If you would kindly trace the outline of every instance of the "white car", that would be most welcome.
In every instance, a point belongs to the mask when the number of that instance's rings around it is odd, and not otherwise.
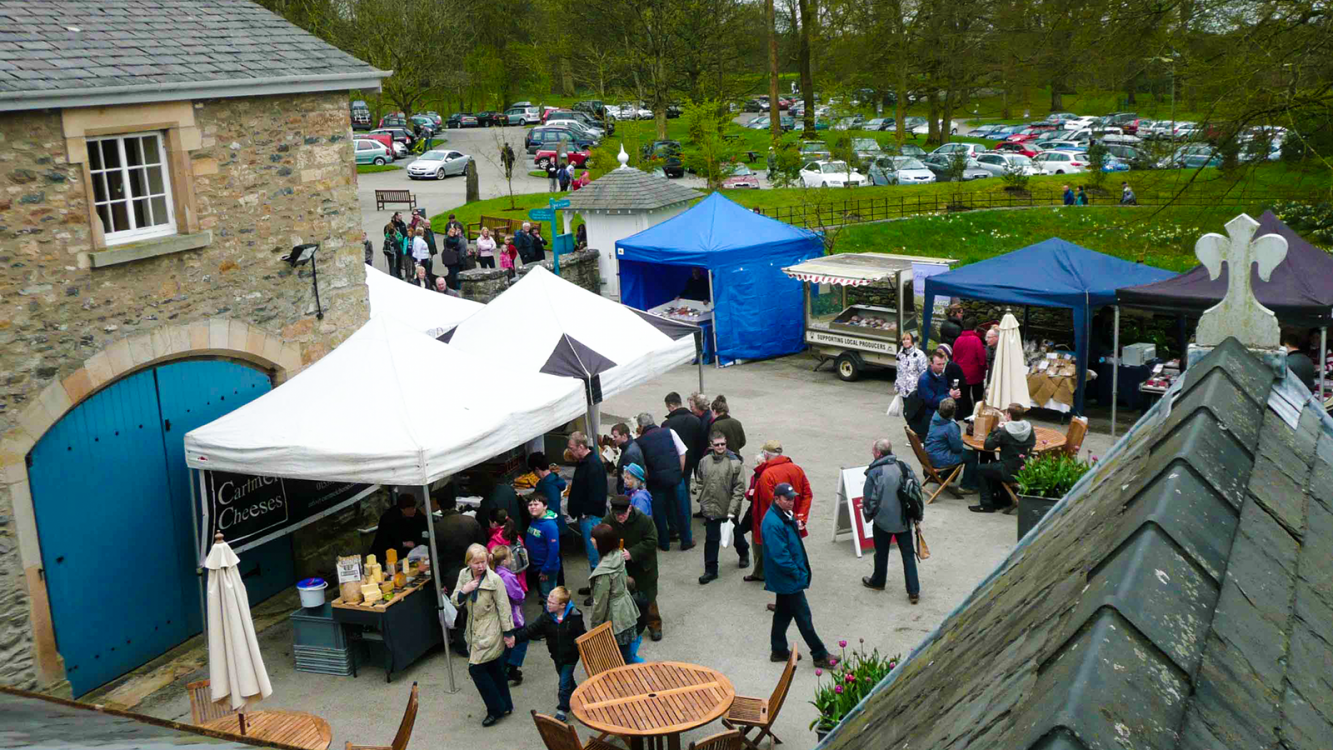
[[[808,162],[800,171],[800,176],[804,187],[854,187],[866,184],[866,177],[853,169],[850,170],[845,161],[821,161]]]
[[[434,179],[441,180],[450,175],[463,175],[471,157],[460,152],[449,150],[433,150],[427,152],[411,163],[407,170],[410,179]]]
[[[996,176],[1001,176],[1010,171],[1017,171],[1028,176],[1043,174],[1033,163],[1031,159],[1021,154],[985,153],[976,156],[977,166],[990,172]]]
[[[958,152],[963,152],[969,157],[974,157],[988,150],[984,144],[968,143],[949,143],[941,146],[930,152],[930,155],[942,154],[949,155]]]
[[[605,135],[604,131],[600,128],[587,125],[579,120],[565,119],[548,119],[544,126],[549,127],[562,127],[570,130],[576,133],[582,132],[586,133],[594,139],[600,141]]]
[[[1051,140],[1037,143],[1043,150],[1070,150],[1083,151],[1088,148],[1089,142],[1085,141],[1061,140]]]
[[[1068,130],[1077,130],[1089,127],[1099,118],[1091,116],[1080,116],[1064,122],[1064,128]]]
[[[897,185],[924,184],[934,183],[936,179],[935,174],[919,160],[913,157],[889,156],[877,159],[871,170],[871,177],[875,184]]]
[[[1130,145],[1141,143],[1141,139],[1135,136],[1125,134],[1121,128],[1115,127],[1089,129],[1088,128],[1080,129],[1071,134],[1069,140],[1099,140],[1105,143],[1114,143]]]
[[[1044,151],[1032,159],[1033,163],[1043,173],[1048,175],[1081,173],[1086,171],[1088,166],[1086,156],[1083,152],[1061,151]]]

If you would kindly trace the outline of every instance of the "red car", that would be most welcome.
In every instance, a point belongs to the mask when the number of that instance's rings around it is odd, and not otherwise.
[[[736,164],[731,169],[729,176],[724,179],[722,183],[722,189],[739,189],[743,188],[754,189],[760,189],[760,185],[758,175],[746,166],[742,164]]]
[[[1026,128],[1018,133],[1011,135],[1005,139],[1009,142],[1023,143],[1034,140],[1043,134],[1059,129],[1054,125],[1038,124]]]
[[[1031,143],[1006,141],[995,146],[993,150],[1000,153],[1020,154],[1030,158],[1034,157],[1043,150],[1039,147]]]
[[[538,167],[544,169],[549,161],[553,160],[557,157],[557,153],[554,149],[538,150],[534,158],[534,164]],[[578,167],[582,167],[590,156],[590,151],[570,151],[565,154],[566,160]]]

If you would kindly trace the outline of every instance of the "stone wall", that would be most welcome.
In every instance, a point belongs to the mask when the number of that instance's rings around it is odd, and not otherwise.
[[[177,358],[224,355],[247,360],[273,371],[279,383],[322,356],[367,320],[360,215],[345,93],[195,101],[194,118],[202,139],[190,153],[187,180],[173,179],[173,187],[193,190],[199,230],[213,233],[207,248],[93,269],[88,197],[81,165],[71,162],[59,111],[0,113],[0,372],[5,373],[0,395],[0,666],[0,684],[49,689],[60,677],[59,661],[44,651],[55,646],[39,621],[49,622],[24,457],[52,424],[89,395],[135,369]],[[309,266],[295,271],[280,260],[296,243],[317,242],[322,320],[317,320]]]
[[[476,268],[476,269],[460,272],[460,292],[463,298],[483,303],[489,302],[510,286],[505,270]],[[560,277],[590,291],[600,293],[601,280],[598,265],[598,253],[593,250],[584,250],[560,255]],[[554,262],[550,258],[539,265],[554,273]],[[533,264],[518,270],[515,282],[533,268]]]

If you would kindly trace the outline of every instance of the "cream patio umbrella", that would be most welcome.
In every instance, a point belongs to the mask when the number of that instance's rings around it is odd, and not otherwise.
[[[233,711],[272,695],[272,689],[264,666],[249,607],[247,593],[238,567],[239,559],[219,532],[204,564],[208,570],[207,607],[211,701],[218,703],[227,698]]]
[[[1017,403],[1026,407],[1032,402],[1027,384],[1027,371],[1019,323],[1013,314],[1006,312],[1000,324],[993,369],[985,399],[987,404],[1002,410],[1012,403]]]

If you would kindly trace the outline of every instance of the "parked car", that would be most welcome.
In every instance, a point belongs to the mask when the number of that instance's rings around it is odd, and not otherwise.
[[[1139,118],[1138,114],[1134,112],[1116,112],[1106,115],[1104,119],[1109,126],[1122,128],[1125,133],[1132,134],[1136,131]]]
[[[938,147],[931,152],[931,155],[940,155],[938,154],[951,155],[957,152],[964,152],[970,159],[988,150],[983,144],[967,143],[949,143]]]
[[[542,111],[537,107],[533,106],[515,107],[523,111],[523,120],[525,125],[535,125],[542,122]]]
[[[1010,171],[1016,171],[1029,176],[1036,175],[1041,173],[1029,157],[1020,154],[1008,153],[985,153],[976,157],[978,167],[987,171],[996,176],[1001,176]]]
[[[1043,150],[1068,150],[1081,151],[1086,150],[1088,146],[1088,142],[1084,141],[1060,140],[1051,140],[1039,144]]]
[[[864,130],[871,131],[879,131],[883,130],[886,123],[890,121],[891,118],[874,118],[867,121],[863,127]]]
[[[760,189],[760,182],[757,174],[747,166],[742,164],[735,164],[732,168],[729,175],[722,181],[722,189]]]
[[[884,150],[876,140],[872,138],[853,138],[851,141],[851,146],[854,151],[857,158],[866,161],[874,159],[884,155]]]
[[[927,155],[927,152],[921,147],[915,144],[909,143],[904,143],[900,148],[895,144],[891,144],[885,148],[886,153],[890,155],[903,156],[908,156],[917,158],[921,158]]]
[[[414,142],[415,138],[411,131],[404,127],[386,127],[370,131],[370,135],[387,135],[395,141],[401,142],[410,148]]]
[[[755,113],[768,111],[769,107],[766,102],[762,102],[757,99],[751,99],[744,102],[742,106],[742,111]]]
[[[534,165],[540,168],[545,169],[549,162],[558,158],[558,152],[554,149],[543,149],[537,151],[534,157]],[[584,150],[582,151],[567,151],[564,156],[566,161],[573,164],[577,167],[582,167],[590,157],[590,151]]]
[[[800,146],[800,156],[805,160],[826,158],[830,156],[830,151],[824,141],[803,141]]]
[[[800,176],[804,187],[853,187],[866,184],[867,178],[854,169],[850,169],[845,161],[825,161],[821,160],[808,162],[800,171]]]
[[[476,112],[475,116],[480,127],[491,127],[497,125],[501,125],[505,124],[502,118],[504,118],[504,113],[496,111],[487,111]]]
[[[525,109],[521,108],[508,109],[504,114],[504,124],[511,126],[521,126],[525,124]]]
[[[666,111],[666,117],[669,119],[673,119],[681,117],[683,113],[683,107],[677,103],[667,104]]]
[[[563,122],[572,122],[600,139],[606,135],[614,134],[613,120],[601,121],[596,120],[584,112],[579,112],[567,110],[549,112],[545,121],[545,125],[554,125],[558,126]]]
[[[1132,168],[1130,163],[1116,157],[1108,156],[1104,161],[1102,171],[1109,173],[1130,171]]]
[[[888,185],[927,184],[936,182],[936,176],[924,163],[914,157],[892,156],[883,156],[876,159],[869,169],[869,178],[873,185]]]
[[[1068,112],[1051,113],[1046,119],[1046,122],[1054,123],[1058,124],[1067,121],[1077,119],[1078,115]]]
[[[1064,127],[1068,130],[1077,130],[1083,128],[1091,127],[1093,123],[1097,121],[1098,118],[1091,116],[1081,116],[1065,122]]]
[[[1085,152],[1053,151],[1038,153],[1032,160],[1034,165],[1042,172],[1046,174],[1072,174],[1085,172],[1088,166],[1087,157]]]
[[[438,130],[438,127],[432,118],[423,114],[421,115],[414,115],[408,118],[408,126],[415,134],[417,127],[420,127],[423,135],[427,134],[432,135]]]
[[[365,101],[361,100],[351,101],[350,110],[351,125],[353,130],[368,130],[372,129],[372,115]]]
[[[431,150],[421,155],[408,166],[407,172],[410,179],[436,179],[441,180],[450,175],[463,175],[472,157],[455,150]]]
[[[385,146],[394,159],[398,157],[398,152],[395,146],[402,148],[404,155],[407,150],[405,144],[395,141],[390,133],[379,131],[369,131],[371,132],[356,135],[357,138],[375,140]]]
[[[1010,142],[998,143],[994,149],[995,152],[1009,154],[1019,154],[1029,158],[1034,157],[1044,149],[1030,143]]]
[[[378,128],[398,127],[407,127],[407,118],[402,112],[385,114],[380,120]]]
[[[770,114],[764,114],[751,119],[745,126],[746,128],[760,130],[767,130],[770,126]],[[789,132],[795,128],[795,119],[787,115],[779,115],[779,126],[782,132]]]
[[[378,140],[357,138],[354,141],[355,160],[358,165],[364,164],[383,165],[393,161],[394,157],[387,146]]]
[[[568,129],[585,138],[598,142],[602,140],[604,134],[600,129],[590,128],[586,126],[580,121],[569,119],[561,119],[554,115],[542,126],[548,128],[552,127]]]
[[[678,141],[670,140],[662,140],[653,142],[644,147],[643,158],[653,164],[659,164],[665,177],[683,177],[685,171],[680,157],[682,148]]]
[[[619,113],[616,119],[625,120],[647,120],[653,118],[652,110],[632,102],[621,103],[618,109]]]
[[[600,120],[604,119],[606,115],[605,107],[602,101],[598,100],[585,100],[576,103],[573,107],[573,111],[585,112],[595,119]]]
[[[936,180],[940,182],[947,182],[951,180],[950,173],[952,166],[953,154],[932,154],[921,159],[922,163],[936,176]],[[967,157],[966,165],[961,176],[961,181],[967,181],[986,178],[993,176],[991,172],[981,168],[974,157]]]
[[[981,125],[969,131],[966,135],[970,137],[980,138],[993,137],[992,135],[996,130],[1006,127],[1001,124],[992,123]]]
[[[833,129],[842,131],[863,129],[866,120],[860,115],[846,117],[840,118],[837,123],[833,126]]]
[[[542,149],[556,149],[559,143],[564,142],[567,150],[587,150],[595,146],[595,140],[567,128],[561,128],[542,126],[528,131],[525,141],[525,148],[528,153],[533,154]]]
[[[1140,169],[1147,163],[1147,158],[1145,154],[1132,146],[1119,144],[1106,144],[1106,148],[1109,154],[1114,157],[1125,161],[1132,165],[1138,164]]]
[[[1211,149],[1205,152],[1197,152],[1184,155],[1178,163],[1180,169],[1196,169],[1206,167],[1211,167],[1215,168],[1221,166],[1222,156]]]
[[[446,122],[447,128],[458,129],[468,127],[478,127],[480,124],[478,119],[473,113],[455,113],[450,115]]]
[[[425,111],[424,115],[431,118],[435,124],[437,130],[443,127],[443,119],[436,111]]]

